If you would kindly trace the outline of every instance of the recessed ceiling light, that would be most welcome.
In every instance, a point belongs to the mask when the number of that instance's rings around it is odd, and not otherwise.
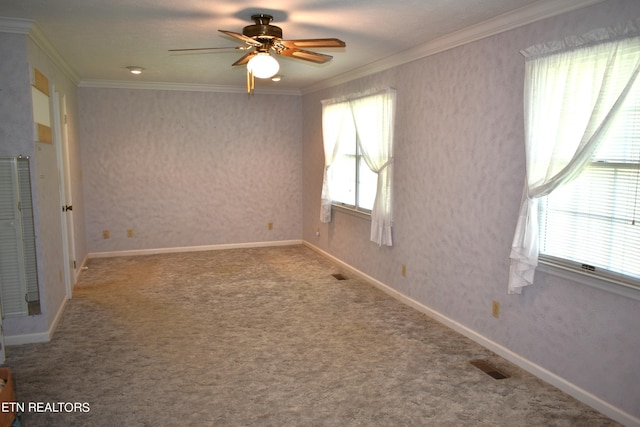
[[[281,81],[282,77],[281,75],[276,75],[271,78],[272,81],[277,82]]]
[[[125,67],[130,71],[130,73],[137,75],[141,74],[144,69],[144,68],[137,66],[129,66]]]

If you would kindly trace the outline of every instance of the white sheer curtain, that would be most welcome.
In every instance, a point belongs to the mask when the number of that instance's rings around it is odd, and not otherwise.
[[[605,137],[640,70],[640,40],[637,21],[615,28],[598,30],[580,37],[575,37],[550,44],[535,46],[523,52],[526,57],[525,92],[525,124],[526,178],[518,221],[510,256],[511,262],[508,293],[520,293],[523,287],[533,283],[535,269],[538,262],[538,198],[551,193],[554,189],[576,177],[591,160],[596,147]]]
[[[371,214],[372,220],[370,240],[380,245],[392,246],[392,202],[391,198],[392,190],[393,139],[394,129],[396,94],[395,90],[388,89],[381,92],[352,100],[350,102],[357,133],[357,141],[364,159],[369,168],[378,175],[376,196]]]
[[[320,221],[328,224],[331,220],[331,204],[332,202],[328,175],[328,171],[335,158],[338,148],[339,136],[345,119],[351,120],[349,102],[338,102],[327,100],[322,102],[322,125],[323,135],[324,155],[325,161],[322,192],[321,199],[321,208]]]
[[[323,113],[323,137],[325,158],[320,221],[326,223],[331,221],[331,194],[328,171],[338,151],[338,142],[340,133],[345,120],[352,120],[356,128],[357,143],[368,167],[377,174],[377,187],[376,196],[371,214],[372,221],[370,239],[380,245],[392,246],[392,186],[393,142],[396,96],[396,91],[392,89],[377,90],[338,99],[322,101]]]

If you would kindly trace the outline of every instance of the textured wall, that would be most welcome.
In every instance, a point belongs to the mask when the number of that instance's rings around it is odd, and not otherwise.
[[[64,268],[60,194],[63,185],[60,181],[57,156],[57,146],[60,142],[54,137],[54,144],[36,143],[35,159],[36,175],[32,184],[36,190],[38,206],[36,213],[39,226],[37,233],[39,268],[39,276],[41,291],[42,310],[47,319],[48,329],[52,326],[67,295],[62,273]],[[82,184],[79,178],[78,148],[75,143],[74,132],[77,120],[77,99],[76,86],[39,46],[29,38],[27,48],[29,63],[32,68],[36,68],[48,78],[50,85],[50,101],[52,118],[52,128],[55,132],[56,126],[62,127],[62,123],[54,123],[53,117],[55,94],[60,98],[65,98],[68,110],[69,152],[72,163],[72,189],[76,196],[73,201],[75,210],[74,214],[75,245],[78,265],[87,253],[84,243],[84,224],[82,216],[83,202],[81,195]]]
[[[11,58],[11,60],[0,61],[0,119],[0,156],[14,157],[20,155],[29,156],[31,160],[30,164],[32,181],[37,175],[36,168],[34,163],[35,147],[33,140],[33,124],[31,100],[31,88],[29,76],[29,67],[27,51],[27,35],[0,33],[0,54],[2,58]],[[3,319],[3,331],[5,336],[17,334],[47,331],[47,326],[46,316],[26,316]],[[43,275],[42,244],[37,241],[39,276]],[[32,183],[32,190],[34,194],[34,212],[40,208],[36,205],[37,194]],[[36,215],[34,219],[37,233],[39,229],[39,219]],[[39,277],[41,293],[46,283]]]
[[[508,258],[516,222],[524,178],[523,86],[524,60],[519,51],[531,45],[640,17],[640,1],[609,1],[602,4],[545,20],[329,89],[305,95],[303,101],[304,239],[395,289],[633,415],[640,418],[640,364],[638,356],[640,333],[637,327],[640,302],[539,272],[535,284],[519,296],[506,294],[509,265]],[[327,226],[319,222],[323,162],[320,100],[387,85],[397,89],[397,117],[395,139],[394,248],[381,248],[368,241],[370,221],[334,211],[334,221]],[[492,300],[500,301],[503,310],[499,319],[491,316]],[[407,264],[407,277],[401,277],[401,264]],[[320,227],[320,237],[313,234]]]
[[[86,205],[87,243],[89,252],[96,252],[301,239],[301,100],[295,96],[255,95],[251,97],[241,94],[115,89],[81,88],[79,92],[83,174]],[[110,239],[103,239],[103,230],[110,230]],[[133,229],[134,237],[127,237],[127,229]],[[269,222],[273,222],[273,230],[266,228]]]
[[[34,152],[32,137],[27,131],[32,125],[32,117],[30,83],[28,71],[28,64],[26,48],[27,44],[27,37],[23,35],[3,33],[0,32],[0,55],[3,59],[0,63],[0,118],[0,156],[14,157],[20,155],[32,156]],[[5,61],[4,58],[11,58]]]
[[[35,143],[32,108],[30,76],[35,66],[48,78],[52,88],[62,97],[66,97],[68,110],[72,113],[69,119],[70,156],[74,173],[79,176],[78,150],[75,137],[76,86],[28,36],[0,33],[0,55],[11,60],[0,62],[0,115],[3,119],[0,123],[0,156],[28,155],[31,159],[31,176],[34,201],[34,220],[37,238],[36,245],[42,315],[8,318],[3,322],[5,336],[29,334],[45,334],[51,327],[66,297],[66,290],[61,278],[63,266],[59,186],[56,150],[55,144]],[[76,232],[76,253],[81,261],[86,253],[84,241],[84,223],[81,215],[74,225]],[[81,183],[76,178],[71,186],[78,195],[74,202],[78,210],[82,212]]]

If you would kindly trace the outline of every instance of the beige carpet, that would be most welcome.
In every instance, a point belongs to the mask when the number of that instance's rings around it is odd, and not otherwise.
[[[129,257],[92,259],[83,274],[51,343],[8,347],[6,364],[14,371],[19,402],[62,402],[49,408],[62,412],[28,411],[22,416],[23,426],[496,426],[604,426],[616,424],[595,411],[510,364],[485,349],[369,285],[353,279],[337,280],[332,274],[340,272],[329,262],[305,246],[292,246]],[[472,359],[485,359],[510,377],[498,381],[469,363]]]

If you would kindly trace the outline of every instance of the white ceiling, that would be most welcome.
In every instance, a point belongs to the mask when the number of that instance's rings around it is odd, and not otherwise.
[[[264,80],[257,80],[256,90],[302,92],[327,81],[344,79],[361,74],[365,68],[375,69],[418,58],[448,43],[464,42],[467,33],[476,38],[594,3],[599,0],[271,0],[266,7],[255,6],[258,2],[246,0],[0,0],[0,17],[34,20],[31,33],[49,42],[66,65],[68,70],[81,85],[157,83],[181,85],[212,86],[243,90],[246,81],[245,66],[230,66],[245,53],[234,49],[200,53],[170,53],[168,49],[202,47],[234,47],[241,44],[216,30],[222,29],[241,33],[244,26],[252,24],[250,16],[259,12],[274,15],[272,24],[283,28],[283,39],[295,39],[336,37],[346,42],[346,48],[310,49],[333,56],[333,60],[321,65],[279,56],[283,81],[276,83]],[[139,76],[132,76],[125,67],[132,65],[144,67],[146,72]],[[14,20],[2,19],[5,26]]]

